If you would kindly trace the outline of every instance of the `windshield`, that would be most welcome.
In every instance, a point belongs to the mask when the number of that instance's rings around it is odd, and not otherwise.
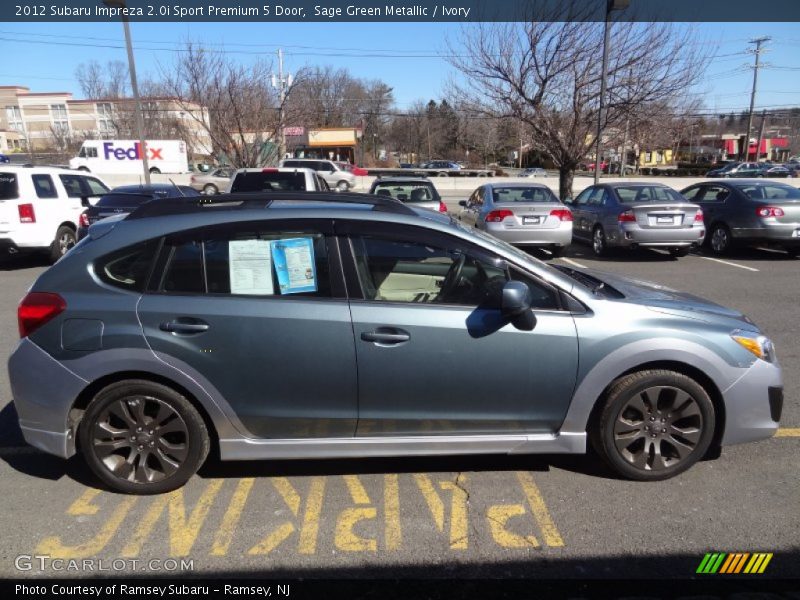
[[[382,182],[376,184],[372,193],[376,195],[390,197],[407,203],[426,202],[430,202],[435,200],[435,191],[432,184],[416,183],[404,183]]]
[[[18,185],[16,173],[10,173],[6,172],[4,173],[0,173],[0,200],[14,199],[18,198]]]
[[[231,187],[231,192],[260,192],[276,190],[297,191],[302,191],[306,189],[304,173],[288,172],[245,172],[238,174],[235,178]]]
[[[777,184],[755,184],[738,186],[740,190],[746,194],[749,198],[759,200],[776,200],[792,202],[800,200],[800,189],[788,185],[775,183]]]
[[[512,187],[502,188],[494,187],[492,191],[494,203],[524,202],[523,203],[531,202],[554,203],[558,201],[554,195],[548,188],[540,187]]]
[[[623,186],[615,188],[621,203],[671,202],[686,202],[685,198],[675,191],[666,187],[641,185],[643,186]]]

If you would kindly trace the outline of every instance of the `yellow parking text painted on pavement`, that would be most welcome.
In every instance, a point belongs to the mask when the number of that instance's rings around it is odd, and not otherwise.
[[[468,548],[468,517],[467,504],[468,496],[463,486],[466,482],[466,476],[459,473],[454,481],[439,481],[439,488],[451,492],[449,544],[450,549],[463,550]],[[425,474],[415,474],[414,478],[423,496],[434,519],[435,525],[440,532],[445,533],[445,503],[437,491],[429,476]]]
[[[371,501],[361,481],[357,475],[345,475],[344,479],[353,502],[359,506],[344,509],[337,518],[335,532],[335,545],[339,550],[355,552],[360,551],[376,552],[377,548],[377,540],[373,538],[362,537],[354,532],[355,527],[363,521],[375,520],[377,516],[377,507],[371,506]]]
[[[775,437],[800,437],[800,428],[781,428],[776,431]]]
[[[211,554],[215,556],[225,556],[227,553],[233,540],[234,533],[239,522],[247,500],[254,483],[254,478],[244,478],[239,481],[226,511],[225,512],[222,523],[216,533],[212,547]]]

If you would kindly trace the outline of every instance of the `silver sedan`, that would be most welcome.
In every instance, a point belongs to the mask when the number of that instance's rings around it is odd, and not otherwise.
[[[559,254],[572,242],[572,213],[569,208],[562,204],[549,188],[543,184],[523,183],[490,183],[482,186],[475,190],[468,200],[459,203],[462,208],[458,216],[461,221],[485,231],[506,242],[519,246],[537,246],[546,247],[555,255]]]
[[[235,170],[230,167],[221,167],[212,170],[206,173],[193,174],[190,179],[190,186],[206,195],[215,195],[221,193],[227,192],[230,186],[230,180]]]

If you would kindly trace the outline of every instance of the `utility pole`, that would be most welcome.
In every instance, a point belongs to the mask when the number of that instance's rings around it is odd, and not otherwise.
[[[520,119],[519,136],[519,140],[520,144],[519,151],[519,168],[522,169],[523,161],[523,123]]]
[[[278,56],[279,68],[277,82],[274,74],[272,78],[272,88],[278,89],[279,95],[279,161],[285,157],[286,153],[285,118],[285,101],[288,94],[288,89],[291,87],[293,79],[291,74],[284,77],[283,66],[283,50],[279,48],[277,52]]]
[[[755,159],[758,163],[760,152],[761,144],[763,139],[765,127],[766,117],[767,119],[766,112],[765,108],[762,112],[761,124],[760,125],[759,134],[756,147],[756,155]]]
[[[624,177],[627,164],[627,146],[629,134],[629,122],[630,118],[629,115],[626,119],[625,130],[622,147],[620,166],[619,173],[619,177]]]
[[[749,152],[749,142],[752,125],[753,113],[757,88],[757,83],[758,73],[760,66],[760,56],[763,51],[761,46],[772,39],[769,37],[761,37],[750,41],[749,43],[757,45],[754,51],[755,57],[754,72],[747,126],[745,137],[745,142],[740,150],[740,160],[748,161]],[[755,153],[758,154],[758,148]]]

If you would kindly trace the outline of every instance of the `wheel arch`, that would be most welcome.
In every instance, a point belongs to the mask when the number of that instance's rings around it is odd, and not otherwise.
[[[211,449],[217,456],[219,451],[219,434],[212,418],[207,409],[199,399],[185,387],[170,378],[150,372],[130,370],[111,373],[102,376],[88,384],[79,394],[70,408],[68,417],[69,427],[76,433],[81,424],[84,413],[93,399],[102,389],[119,382],[129,380],[143,380],[162,385],[169,388],[183,396],[191,403],[201,416],[206,427],[211,443]],[[77,443],[78,436],[76,434],[75,438]]]
[[[77,226],[74,222],[68,221],[64,221],[57,226],[56,231],[62,227],[66,227],[70,228],[73,232],[77,232]]]

